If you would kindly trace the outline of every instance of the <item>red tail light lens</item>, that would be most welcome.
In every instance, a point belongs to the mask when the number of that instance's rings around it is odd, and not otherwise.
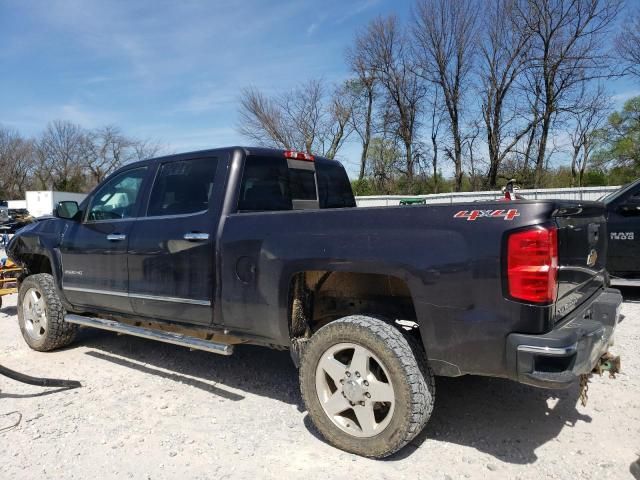
[[[309,161],[314,161],[314,156],[303,152],[295,151],[285,151],[284,154],[285,158],[298,160]]]
[[[507,266],[508,287],[510,296],[516,299],[534,303],[542,303],[549,304],[555,302],[557,293],[558,251],[557,227],[536,227],[531,229],[512,233],[508,239]]]

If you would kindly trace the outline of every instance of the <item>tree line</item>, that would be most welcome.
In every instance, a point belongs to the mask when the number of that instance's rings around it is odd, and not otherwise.
[[[629,16],[616,37],[613,30],[624,8],[620,0],[415,0],[406,22],[393,15],[373,19],[356,33],[344,56],[351,77],[338,85],[314,78],[291,90],[269,95],[251,86],[240,93],[238,132],[261,145],[300,150],[337,159],[348,138],[356,139],[362,148],[355,193],[427,193],[443,191],[495,189],[513,177],[522,187],[571,186],[622,180],[640,175],[640,153],[634,114],[640,106],[640,99],[630,100],[621,112],[612,113],[604,85],[607,80],[625,75],[640,77],[640,13]],[[452,178],[443,178],[442,167],[454,173]]]
[[[36,138],[27,138],[14,129],[0,125],[0,199],[22,199],[26,190],[51,190],[75,192],[87,192],[120,166],[129,162],[152,157],[162,149],[160,145],[152,141],[137,139],[122,132],[119,127],[110,125],[94,129],[88,129],[68,121],[59,120],[51,122]]]

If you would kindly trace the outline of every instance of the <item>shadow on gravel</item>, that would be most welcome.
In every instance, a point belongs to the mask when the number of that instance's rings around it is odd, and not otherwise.
[[[624,302],[635,303],[640,303],[640,287],[613,287],[620,290],[623,296]]]
[[[591,422],[591,417],[577,412],[578,386],[566,390],[552,391],[531,387],[507,380],[470,376],[457,378],[437,378],[435,408],[427,427],[411,444],[389,460],[400,460],[412,454],[422,443],[431,439],[467,446],[488,454],[504,462],[516,464],[528,464],[537,461],[535,450],[550,441],[554,440],[563,428],[572,427],[578,422]],[[547,399],[554,399],[550,408],[547,403]]]
[[[527,464],[537,461],[536,449],[554,439],[564,427],[573,427],[579,421],[590,422],[592,418],[577,411],[578,386],[566,390],[552,391],[530,387],[506,380],[471,376],[458,378],[438,378],[436,407],[426,428],[409,446],[387,460],[398,461],[410,456],[424,443],[433,440],[468,446],[508,463]],[[233,356],[225,357],[133,337],[117,336],[108,332],[87,329],[83,331],[79,343],[94,350],[86,353],[94,358],[197,387],[225,398],[241,401],[244,397],[228,391],[225,387],[232,388],[296,405],[300,411],[304,411],[299,391],[297,372],[287,352],[252,346],[238,346]],[[320,437],[307,414],[303,422],[310,434]],[[548,399],[555,399],[550,408],[547,403]]]
[[[191,351],[186,348],[130,336],[118,336],[112,333],[91,329],[83,329],[76,343],[95,350],[85,353],[92,357],[196,387],[229,400],[241,401],[244,397],[228,390],[226,387],[244,391],[296,405],[303,411],[297,380],[298,375],[288,352],[253,346],[238,346],[232,356],[222,356],[197,350]]]
[[[17,307],[15,306],[8,306],[10,307],[5,307],[1,309],[0,308],[0,313],[1,313],[8,316],[17,316]]]
[[[631,464],[630,468],[630,472],[634,478],[634,479],[639,480],[640,480],[640,458]]]

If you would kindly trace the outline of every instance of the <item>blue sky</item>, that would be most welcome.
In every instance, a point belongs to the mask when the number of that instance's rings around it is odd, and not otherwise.
[[[338,81],[348,76],[344,60],[345,48],[350,45],[355,31],[377,15],[391,13],[408,16],[411,1],[360,0],[284,1],[249,0],[243,1],[121,1],[67,0],[41,2],[0,0],[0,123],[16,128],[26,135],[36,135],[53,119],[66,119],[90,128],[114,123],[131,135],[157,140],[173,151],[184,151],[223,145],[248,143],[237,132],[237,109],[239,90],[251,84],[269,93],[281,91],[309,78],[323,78],[328,81]],[[609,89],[617,103],[640,91],[640,87],[627,80],[610,82]],[[342,151],[342,158],[353,172],[360,154],[355,141]]]
[[[267,92],[281,91],[311,77],[321,77],[329,81],[337,81],[347,77],[344,52],[356,29],[375,16],[395,11],[406,16],[410,2],[383,2],[379,0],[338,0],[278,2],[258,0],[236,1],[90,1],[71,0],[43,2],[0,0],[0,123],[17,128],[26,135],[35,135],[52,119],[67,119],[90,128],[114,123],[131,135],[158,140],[173,150],[181,151],[248,142],[235,131],[239,88],[253,85]]]

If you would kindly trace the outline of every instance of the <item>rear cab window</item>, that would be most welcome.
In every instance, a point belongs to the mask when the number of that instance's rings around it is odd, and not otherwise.
[[[347,175],[342,166],[337,162],[323,160],[319,161],[302,160],[273,156],[250,155],[246,157],[239,193],[238,212],[279,211],[309,209],[355,207],[355,202]]]

